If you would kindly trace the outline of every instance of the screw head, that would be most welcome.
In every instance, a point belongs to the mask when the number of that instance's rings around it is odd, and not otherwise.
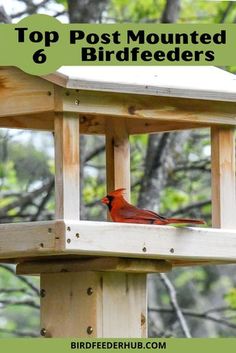
[[[94,294],[93,293],[93,290],[90,286],[87,290],[87,294],[90,295]]]
[[[68,225],[67,230],[67,231],[71,231],[71,229]]]
[[[86,118],[87,117],[83,116],[81,117],[80,118],[80,123],[85,123],[86,119]]]
[[[76,238],[79,238],[80,237],[79,233],[76,233]]]
[[[41,289],[40,292],[40,297],[43,298],[46,296],[46,292],[45,289]]]
[[[79,99],[77,97],[75,100],[75,105],[79,105],[80,103]]]
[[[43,328],[40,330],[40,335],[42,336],[46,336],[47,331],[45,330],[47,329]]]
[[[93,328],[90,326],[88,326],[87,328],[87,332],[90,336],[93,332]]]
[[[71,239],[69,237],[67,240],[68,245],[70,242],[71,244]]]
[[[51,93],[53,92],[49,91],[47,92],[48,96],[51,96],[53,94]]]
[[[174,248],[171,248],[170,251],[172,253],[174,253]]]
[[[142,249],[143,252],[146,252],[148,250],[146,249],[148,248],[144,247]]]
[[[48,233],[52,233],[52,228],[48,228]]]

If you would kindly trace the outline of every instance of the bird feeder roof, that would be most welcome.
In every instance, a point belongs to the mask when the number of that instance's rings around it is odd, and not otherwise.
[[[68,89],[74,89],[91,90],[124,93],[152,95],[171,97],[193,98],[200,99],[228,101],[236,101],[236,75],[227,72],[221,69],[214,67],[194,66],[156,66],[144,67],[136,66],[130,67],[126,66],[122,67],[112,67],[114,66],[103,67],[93,66],[89,67],[74,66],[70,67],[62,67],[55,73],[45,76],[46,79],[58,85]]]

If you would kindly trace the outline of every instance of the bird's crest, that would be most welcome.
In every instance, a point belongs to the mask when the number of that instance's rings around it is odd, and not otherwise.
[[[113,196],[123,196],[126,190],[125,188],[119,188],[121,189],[117,189],[109,193],[108,194],[108,195]]]

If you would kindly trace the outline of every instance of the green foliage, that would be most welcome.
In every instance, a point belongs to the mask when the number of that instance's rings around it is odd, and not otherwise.
[[[231,308],[236,309],[236,288],[232,288],[225,296],[225,299],[227,303],[228,303]]]
[[[110,16],[117,22],[156,22],[160,18],[162,9],[165,2],[164,0],[158,1],[158,7],[157,5],[157,1],[153,0],[144,0],[140,1],[128,0],[111,0],[108,13],[112,15]]]
[[[108,18],[110,17],[117,22],[156,22],[160,22],[161,17],[165,4],[165,0],[142,0],[138,1],[134,0],[111,0],[108,11]],[[195,0],[197,1],[189,0],[181,0],[181,9],[179,23],[218,23],[223,21],[226,23],[233,23],[236,16],[236,4],[233,5],[229,12],[225,15],[229,2],[220,1],[222,2]]]

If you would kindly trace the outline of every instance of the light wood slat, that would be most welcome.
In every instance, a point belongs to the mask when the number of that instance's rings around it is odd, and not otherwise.
[[[97,272],[71,272],[69,273],[48,273],[40,275],[40,283],[41,291],[44,291],[45,295],[41,299],[41,328],[46,330],[46,337],[85,337],[101,337],[101,333],[97,329],[97,321],[102,320],[98,304],[101,300],[101,275]],[[92,288],[93,294],[88,296],[87,292],[88,288]],[[88,327],[92,327],[93,331],[90,336],[87,332]]]
[[[140,305],[146,298],[141,297],[144,295],[146,286],[145,275],[139,274],[134,274],[116,273],[116,283],[114,283],[113,273],[93,272],[71,272],[69,273],[54,273],[41,275],[41,285],[44,295],[41,299],[41,329],[45,329],[46,337],[82,337],[80,338],[111,337],[140,337],[146,329],[146,323],[143,313],[143,309]],[[132,316],[127,314],[132,312]],[[89,334],[89,328],[92,329]]]
[[[153,273],[166,272],[171,270],[171,264],[163,260],[130,259],[125,258],[99,257],[95,258],[92,257],[84,259],[72,260],[57,261],[59,260],[51,261],[44,261],[26,262],[20,263],[17,267],[17,274],[34,274],[47,273],[70,272],[93,271],[101,271],[135,273]]]
[[[70,243],[65,245],[67,250],[76,253],[76,249],[80,254],[87,255],[98,255],[147,258],[161,258],[169,260],[175,259],[198,260],[236,260],[236,230],[197,228],[192,228],[188,227],[180,228],[165,226],[139,225],[119,223],[89,222],[80,222],[66,221],[66,225],[70,227],[71,231],[66,233],[66,238],[70,238]]]
[[[0,117],[0,127],[8,128],[21,129],[37,130],[46,131],[54,131],[54,119],[55,115],[54,112],[43,112],[38,114],[19,115],[8,117]],[[187,127],[186,124],[182,122],[177,122],[165,121],[149,119],[145,119],[139,120],[130,118],[126,120],[127,130],[128,134],[137,134],[152,133],[170,131],[175,131],[194,128],[200,128],[205,127],[205,125],[196,123],[189,123]],[[116,122],[118,118],[109,117],[109,116],[105,118],[101,116],[92,116],[84,114],[79,116],[80,120],[80,133],[83,134],[94,135],[92,134],[103,135],[106,133],[106,121],[111,122]]]
[[[107,121],[106,130],[106,160],[107,182],[107,191],[109,192],[119,188],[126,188],[126,197],[128,201],[130,197],[130,152],[129,137],[127,131],[126,124],[125,120],[121,119],[118,121],[112,121],[111,123]]]
[[[79,148],[79,121],[78,117],[71,113],[57,114],[55,118],[55,188],[56,210],[56,217],[60,219],[65,218],[79,219],[80,205],[80,170],[79,165],[80,161]]]
[[[103,298],[102,313],[103,321],[101,327],[103,333],[103,337],[146,337],[147,333],[146,319],[147,315],[146,274],[129,275],[125,273],[118,273],[114,271],[109,274],[107,273],[103,279]],[[115,189],[122,188],[126,188],[126,199],[130,200],[130,151],[129,138],[125,119],[117,119],[113,121],[106,121],[106,151],[107,191],[109,192]]]
[[[102,337],[110,337],[114,338],[131,337],[135,338],[146,337],[147,331],[147,312],[146,281],[146,274],[138,274],[116,273],[110,272],[112,273],[104,273],[102,284],[103,291],[102,304],[100,311],[102,319]]]
[[[48,256],[65,255],[63,256],[73,255],[129,257],[140,258],[176,260],[196,261],[200,260],[215,261],[236,261],[236,230],[200,228],[179,228],[164,226],[141,225],[103,222],[79,221],[65,221],[35,222],[12,224],[4,224],[0,225],[0,259],[29,257],[34,257],[45,252]],[[44,242],[45,246],[40,250],[38,246],[39,242]],[[52,228],[56,227],[52,234],[48,232],[48,227]],[[69,244],[66,239],[70,239]],[[58,241],[54,243],[55,238]],[[170,251],[174,248],[174,252]]]
[[[234,128],[212,128],[212,149],[211,156],[212,164],[211,168],[212,174],[212,222],[214,227],[236,229],[236,199],[235,192],[236,194],[235,183],[235,132]]]
[[[190,99],[170,97],[158,97],[138,95],[105,92],[83,91],[78,92],[72,91],[69,96],[66,96],[66,91],[64,91],[65,98],[63,107],[64,111],[77,112],[81,114],[95,114],[95,115],[144,119],[163,120],[175,122],[178,121],[186,124],[193,123],[212,125],[236,125],[236,102],[228,102],[204,100]],[[60,111],[59,105],[56,109]]]
[[[0,259],[12,258],[16,258],[20,256],[26,256],[40,254],[48,253],[48,252],[52,253],[58,249],[59,250],[61,243],[59,238],[62,230],[64,236],[63,224],[60,224],[58,229],[55,221],[46,221],[44,222],[30,222],[26,223],[4,224],[0,224]]]
[[[31,260],[35,259],[39,256],[43,256],[54,259],[57,255],[61,259],[70,257],[75,258],[78,256],[105,256],[133,258],[156,259],[164,259],[170,261],[180,260],[189,263],[199,261],[217,261],[236,262],[236,230],[227,229],[201,228],[178,228],[167,226],[159,226],[103,222],[79,221],[67,221],[34,222],[11,224],[0,224],[0,260],[30,258]],[[38,245],[42,242],[44,243],[43,249]],[[54,229],[51,233],[47,231],[50,228]],[[66,242],[69,238],[70,242]]]
[[[67,88],[114,92],[132,93],[159,96],[181,97],[216,100],[236,101],[236,84],[234,75],[221,69],[214,67],[194,66],[196,67],[186,66],[148,66],[138,67],[126,66],[114,67],[108,66],[104,67],[98,66],[82,67],[79,66],[75,67],[61,67],[57,72],[43,77],[50,81]]]
[[[36,114],[21,115],[17,115],[9,117],[0,117],[0,127],[5,128],[21,129],[34,130],[49,131],[53,131],[54,129],[54,112],[44,112]]]
[[[41,78],[29,75],[16,68],[8,67],[7,68],[1,67],[0,70],[0,121],[2,116],[4,117],[42,112],[53,111],[54,109],[54,88],[53,84],[48,82]]]

